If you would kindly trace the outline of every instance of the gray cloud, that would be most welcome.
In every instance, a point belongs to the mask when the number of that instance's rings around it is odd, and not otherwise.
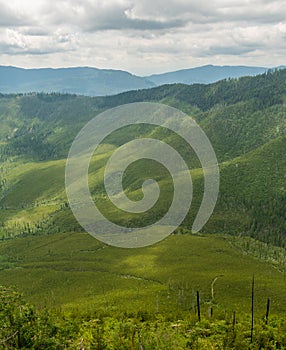
[[[88,31],[101,30],[122,30],[126,29],[143,30],[160,30],[167,29],[176,28],[184,26],[184,21],[178,19],[174,20],[166,21],[158,21],[138,19],[131,19],[126,16],[122,16],[117,18],[113,23],[108,23],[108,21],[103,21],[100,23],[99,21],[94,25],[91,20],[90,25],[84,26]]]
[[[202,0],[198,2],[194,0],[112,0],[105,1],[93,0],[69,0],[53,2],[46,0],[39,0],[38,5],[34,11],[29,11],[35,1],[29,0],[23,1],[23,5],[19,8],[16,4],[21,4],[20,0],[14,0],[16,6],[8,6],[6,2],[0,0],[1,11],[0,20],[0,26],[20,26],[30,23],[31,27],[40,27],[43,23],[49,26],[74,26],[89,31],[134,29],[139,30],[158,30],[181,27],[189,23],[203,23],[238,22],[251,24],[284,22],[286,18],[286,0],[254,0],[250,2],[246,0],[212,0]]]
[[[45,18],[49,23],[53,23],[55,25],[61,25],[66,24],[75,26],[79,28],[83,31],[89,32],[107,30],[139,30],[143,31],[148,30],[160,30],[181,27],[185,25],[185,19],[169,17],[163,18],[159,18],[147,16],[134,16],[133,11],[132,11],[136,6],[128,1],[114,1],[112,0],[107,3],[98,1],[87,1],[83,3],[76,0],[71,0],[65,2],[65,6],[60,6],[60,4],[47,4],[45,7],[44,12],[49,14]]]
[[[51,32],[52,31],[46,28],[40,27],[34,26],[36,27],[22,27],[22,31],[21,29],[22,34],[29,36],[46,36],[50,35]]]
[[[9,3],[0,0],[1,11],[0,18],[0,64],[10,64],[32,66],[92,65],[101,68],[118,68],[145,73],[175,69],[210,63],[217,64],[231,64],[274,65],[285,64],[286,50],[285,40],[286,36],[286,0],[251,0],[212,0],[151,0],[110,0],[106,1],[92,0],[69,0],[53,2],[46,0],[10,0]]]
[[[286,15],[286,1],[282,0],[267,1],[261,0],[254,0],[251,2],[245,0],[243,1],[236,1],[230,2],[224,6],[218,7],[216,11],[217,15],[217,19],[239,22],[249,24],[247,25],[263,23],[263,24],[270,23],[268,24],[276,23],[281,21],[285,21]]]
[[[242,55],[248,53],[253,52],[257,50],[257,48],[256,46],[250,47],[252,46],[213,46],[215,47],[210,47],[207,51],[200,53],[205,56],[224,55],[233,56]]]
[[[19,45],[15,44],[11,44],[3,42],[0,42],[0,48],[1,54],[20,56],[23,55],[31,55],[35,56],[46,55],[57,53],[72,51],[73,50],[68,50],[56,46],[52,47],[30,47],[32,48],[27,47],[23,47]]]
[[[14,8],[8,5],[7,2],[0,1],[1,12],[0,13],[0,27],[19,27],[29,23],[31,23],[31,19],[24,13],[20,11],[18,11]]]
[[[54,54],[55,53],[66,52],[66,50],[52,49],[53,48],[47,49],[21,49],[23,48],[8,46],[10,45],[0,43],[0,50],[5,54],[19,56],[26,55],[30,55],[37,56]]]

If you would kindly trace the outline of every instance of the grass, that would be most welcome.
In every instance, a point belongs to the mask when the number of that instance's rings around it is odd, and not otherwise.
[[[81,230],[68,207],[64,185],[65,159],[72,141],[77,133],[86,122],[102,111],[122,104],[140,101],[155,101],[171,105],[183,110],[198,121],[208,136],[214,148],[220,163],[221,175],[220,195],[217,206],[209,222],[204,228],[204,232],[213,233],[248,233],[262,240],[277,244],[283,245],[285,229],[285,139],[285,71],[247,79],[232,80],[208,85],[185,86],[180,84],[160,87],[152,90],[135,91],[113,96],[96,98],[62,95],[3,96],[0,100],[0,159],[7,162],[0,165],[0,237],[43,232],[67,232]],[[117,147],[135,138],[144,137],[158,138],[172,146],[184,157],[191,170],[194,183],[194,194],[192,209],[182,225],[184,230],[190,228],[200,205],[203,191],[203,178],[198,160],[187,143],[164,128],[154,128],[140,124],[117,130],[106,138],[90,167],[90,187],[95,200],[108,218],[120,224],[131,226],[141,226],[154,222],[165,213],[172,198],[171,182],[166,171],[154,163],[137,162],[128,168],[124,181],[127,197],[134,199],[142,198],[141,185],[146,178],[152,177],[158,181],[163,194],[154,209],[144,215],[134,215],[118,210],[106,198],[103,181],[104,166],[108,158]]]
[[[141,310],[151,312],[169,312],[179,310],[187,310],[194,311],[196,290],[200,290],[205,313],[210,305],[219,309],[235,310],[239,312],[249,312],[251,303],[251,281],[253,272],[256,280],[255,289],[256,312],[262,315],[265,311],[267,297],[271,299],[271,313],[286,313],[286,302],[284,297],[286,290],[286,282],[283,274],[268,263],[247,254],[231,244],[227,236],[207,235],[172,235],[163,241],[153,246],[139,249],[123,249],[107,246],[85,233],[69,233],[19,238],[0,242],[0,274],[1,284],[14,285],[25,293],[26,298],[40,307],[61,307],[69,310],[75,308],[112,310],[130,312]],[[215,276],[224,275],[215,282],[215,300],[211,300],[211,283]]]
[[[7,194],[2,202],[6,208],[12,207],[12,208],[24,206],[28,207],[33,206],[38,202],[47,202],[57,198],[63,198],[64,172],[65,163],[64,159],[59,161],[55,161],[32,163],[19,163],[17,167],[12,169],[7,176],[7,180],[10,186]]]
[[[276,232],[281,232],[285,226],[285,182],[284,175],[285,163],[284,159],[285,137],[280,137],[243,156],[220,164],[221,178],[220,192],[216,209],[208,223],[204,228],[206,232],[215,233],[239,233],[249,231],[254,222],[260,222],[259,230],[263,233],[262,240],[272,239],[276,242]],[[69,209],[65,204],[67,202],[64,185],[65,160],[40,162],[16,162],[2,165],[2,177],[6,180],[2,195],[0,211],[1,222],[0,235],[9,236],[30,232],[25,228],[28,224],[33,227],[32,232],[67,232],[81,230]],[[142,198],[141,186],[144,180],[151,178],[156,179],[160,186],[162,194],[153,209],[143,215],[132,214],[118,210],[108,199],[104,188],[103,177],[105,164],[112,152],[113,146],[107,144],[101,146],[99,153],[94,156],[90,168],[89,181],[92,194],[99,207],[107,217],[120,224],[131,226],[146,226],[147,222],[151,223],[168,210],[169,204],[172,199],[172,181],[163,167],[153,162],[142,160],[130,165],[125,174],[123,183],[128,197],[134,200],[138,200]],[[201,169],[191,169],[193,181],[194,194],[191,211],[182,225],[186,228],[191,227],[200,204],[203,191],[203,175]],[[42,227],[39,231],[36,226]]]

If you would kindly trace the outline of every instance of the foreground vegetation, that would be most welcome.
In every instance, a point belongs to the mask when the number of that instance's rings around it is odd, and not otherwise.
[[[238,349],[284,349],[286,345],[286,322],[283,315],[286,311],[285,250],[256,241],[246,236],[204,235],[177,234],[173,235],[154,246],[136,249],[121,249],[104,245],[85,233],[58,233],[14,238],[0,242],[0,277],[2,286],[0,290],[0,349],[144,349]],[[254,308],[252,309],[252,277],[253,273],[255,277],[254,292]],[[254,316],[254,326],[252,331],[252,310]],[[269,298],[270,302],[269,313],[266,306]]]
[[[239,350],[250,349],[285,349],[286,343],[286,321],[277,317],[256,319],[253,327],[250,315],[220,314],[215,317],[211,315],[198,318],[189,312],[181,312],[166,314],[157,313],[149,314],[140,310],[136,313],[111,313],[94,311],[90,313],[72,312],[37,310],[32,306],[24,301],[21,295],[12,289],[0,287],[0,349],[7,349],[92,349],[134,349],[147,350],[158,349],[162,350],[193,349],[235,349]]]

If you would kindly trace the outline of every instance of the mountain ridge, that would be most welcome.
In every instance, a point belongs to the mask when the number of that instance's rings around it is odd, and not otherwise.
[[[206,65],[203,66],[159,74],[155,74],[147,76],[138,76],[123,70],[111,69],[101,69],[87,66],[59,68],[23,68],[11,66],[0,66],[0,92],[5,94],[12,93],[19,93],[40,92],[49,93],[53,92],[74,94],[90,96],[101,96],[112,95],[132,90],[136,90],[150,88],[167,84],[180,83],[191,85],[192,84],[208,84],[216,82],[220,80],[232,78],[239,78],[243,76],[253,76],[264,73],[271,68],[250,66],[224,66]],[[283,69],[282,66],[270,69]]]
[[[213,83],[217,81],[229,78],[237,78],[245,76],[253,76],[264,73],[268,70],[273,68],[260,67],[252,66],[241,66],[243,65],[235,66],[225,65],[223,66],[213,65],[209,64],[211,65],[206,65],[197,67],[178,70],[164,73],[160,74],[153,74],[145,77],[157,85],[177,83],[193,84],[200,83],[206,84]]]
[[[136,76],[126,71],[118,70],[101,69],[89,67],[48,68],[25,69],[16,67],[6,66],[0,66],[0,75],[1,79],[0,86],[0,92],[5,93],[53,92],[68,93],[91,96],[98,95],[110,95],[130,90],[154,87],[156,84],[149,82],[146,78]]]

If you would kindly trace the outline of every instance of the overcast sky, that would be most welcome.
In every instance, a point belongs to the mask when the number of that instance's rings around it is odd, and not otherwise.
[[[0,65],[14,65],[22,67],[48,67],[91,66],[101,68],[123,69],[139,75],[144,75],[210,64],[277,66],[286,64],[286,0],[170,0],[53,0],[0,0]]]

